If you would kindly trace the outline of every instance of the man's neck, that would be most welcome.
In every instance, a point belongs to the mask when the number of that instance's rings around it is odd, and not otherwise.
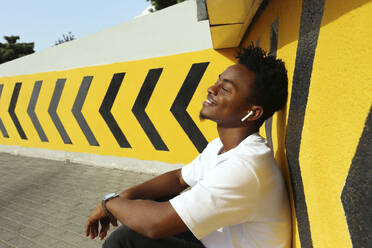
[[[240,144],[245,138],[254,133],[258,132],[258,128],[254,127],[249,127],[245,126],[241,127],[225,127],[218,125],[217,124],[217,128],[219,135],[220,139],[223,145],[223,147],[219,153],[221,154],[230,150],[234,148]]]

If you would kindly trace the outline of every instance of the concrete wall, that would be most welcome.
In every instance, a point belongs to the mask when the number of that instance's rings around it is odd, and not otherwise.
[[[50,48],[16,60],[11,61],[0,66],[0,77],[20,75],[42,72],[71,69],[97,65],[103,65],[118,62],[124,62],[144,59],[196,51],[212,48],[212,43],[209,32],[209,21],[197,21],[197,7],[195,1],[187,1],[182,3],[160,11],[136,18],[132,20],[85,37]]]
[[[371,132],[372,74],[370,58],[372,54],[372,31],[370,24],[372,5],[371,1],[339,1],[335,0],[321,1],[267,0],[248,30],[243,45],[253,42],[270,51],[285,61],[290,79],[290,98],[286,109],[275,115],[271,121],[267,121],[261,132],[272,140],[277,160],[285,174],[292,194],[294,247],[372,247],[372,215],[370,205],[372,201],[372,136]]]

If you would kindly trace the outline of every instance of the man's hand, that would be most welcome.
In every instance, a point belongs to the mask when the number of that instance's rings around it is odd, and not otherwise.
[[[94,210],[92,212],[86,224],[86,234],[87,238],[90,234],[90,238],[93,239],[97,237],[98,235],[101,240],[107,235],[107,231],[109,230],[110,223],[114,226],[118,226],[117,221],[116,219],[112,218],[109,217],[103,208],[101,204],[98,204]],[[101,229],[99,232],[99,222],[101,225]]]
[[[116,219],[111,219],[106,212],[100,203],[92,212],[86,224],[86,236],[94,240],[98,235],[101,240],[106,236],[111,222],[112,226],[117,226],[117,219],[133,230],[145,236],[151,236],[155,234],[160,237],[170,236],[187,230],[187,228],[168,201],[162,203],[150,201],[152,200],[179,194],[181,192],[189,186],[184,181],[181,174],[181,168],[159,176],[155,178],[126,190],[121,193],[120,197],[116,197],[107,201],[106,206]],[[153,230],[155,226],[157,230]],[[160,224],[161,228],[158,228]]]

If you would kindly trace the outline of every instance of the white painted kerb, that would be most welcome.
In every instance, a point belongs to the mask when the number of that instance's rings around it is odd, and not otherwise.
[[[92,154],[72,152],[53,150],[37,148],[33,148],[16,146],[10,146],[0,145],[0,152],[9,153],[13,155],[20,155],[30,157],[54,160],[59,161],[66,161],[83,164],[102,167],[119,169],[133,172],[150,174],[157,175],[173,170],[180,168],[184,165],[182,164],[171,164],[163,162],[155,161],[140,160],[131,158],[118,157],[112,156],[107,156]]]

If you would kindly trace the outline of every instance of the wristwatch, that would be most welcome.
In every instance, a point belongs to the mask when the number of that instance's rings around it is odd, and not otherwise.
[[[106,206],[106,202],[111,199],[114,198],[119,197],[120,196],[116,193],[110,193],[108,194],[107,194],[103,197],[102,202],[102,206],[105,211],[110,218],[114,218],[114,217],[108,210]]]

